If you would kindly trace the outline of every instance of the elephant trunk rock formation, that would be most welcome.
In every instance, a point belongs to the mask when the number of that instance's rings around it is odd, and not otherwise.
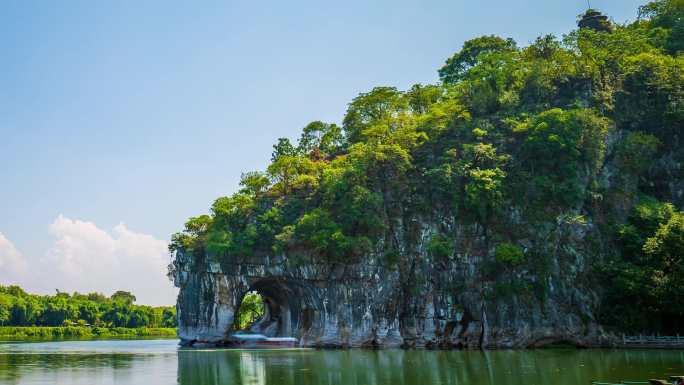
[[[353,264],[320,263],[269,256],[219,263],[206,256],[199,259],[179,249],[173,265],[172,278],[180,290],[178,301],[179,335],[184,345],[222,345],[233,332],[234,318],[244,295],[251,291],[258,291],[264,299],[266,313],[249,330],[269,336],[295,336],[302,347],[415,347],[442,348],[518,348],[562,342],[583,346],[609,345],[612,339],[596,324],[593,309],[598,299],[591,291],[577,286],[569,271],[577,271],[582,259],[578,254],[572,266],[555,266],[556,272],[565,271],[563,275],[552,273],[545,284],[549,286],[544,296],[514,295],[489,287],[492,283],[482,283],[478,264],[482,259],[464,254],[454,261],[433,261],[423,252],[410,260],[390,265],[380,257],[369,257]]]

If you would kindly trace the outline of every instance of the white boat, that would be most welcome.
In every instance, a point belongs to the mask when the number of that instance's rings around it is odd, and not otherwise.
[[[297,341],[297,339],[290,337],[269,337],[259,334],[254,334],[241,333],[231,335],[231,343],[230,345],[238,348],[251,349],[272,349],[295,348]]]

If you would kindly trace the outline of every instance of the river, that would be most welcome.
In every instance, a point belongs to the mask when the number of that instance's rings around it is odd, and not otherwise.
[[[153,385],[169,384],[206,385],[222,384],[229,385],[443,385],[588,385],[593,380],[611,381],[644,379],[684,373],[684,351],[666,350],[594,350],[552,349],[517,351],[341,350],[279,350],[267,351],[211,349],[179,349],[176,340],[159,340],[75,341],[24,343],[0,343],[0,384],[46,384],[63,385],[130,384]]]

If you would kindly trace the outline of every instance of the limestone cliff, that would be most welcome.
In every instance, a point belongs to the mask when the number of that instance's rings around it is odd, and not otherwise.
[[[584,346],[604,345],[610,342],[596,322],[594,312],[597,301],[595,293],[583,286],[583,252],[574,248],[573,242],[581,241],[586,234],[585,225],[559,224],[559,228],[552,230],[564,240],[556,245],[558,253],[564,255],[548,272],[545,295],[506,293],[506,289],[487,287],[481,283],[481,256],[465,252],[448,261],[433,261],[424,250],[424,242],[419,243],[411,263],[389,266],[383,258],[372,255],[353,265],[321,264],[299,260],[295,263],[281,256],[243,259],[226,265],[208,260],[201,272],[195,270],[193,258],[179,251],[176,260],[174,282],[180,289],[178,302],[179,334],[184,344],[204,343],[222,344],[232,332],[233,317],[242,298],[248,291],[257,290],[266,299],[266,315],[253,327],[253,331],[272,336],[295,336],[302,347],[404,347],[493,348],[526,347],[561,341]]]
[[[585,346],[610,345],[613,339],[600,324],[615,331],[679,333],[684,327],[684,289],[675,283],[684,281],[684,168],[684,62],[677,36],[683,8],[669,0],[659,0],[639,10],[645,18],[627,25],[613,24],[594,10],[584,15],[578,29],[560,40],[548,34],[521,48],[511,39],[486,35],[468,41],[439,70],[440,84],[414,86],[404,92],[392,87],[377,87],[351,100],[341,125],[316,121],[305,126],[297,143],[279,138],[266,171],[244,173],[239,192],[215,200],[209,214],[190,218],[182,231],[171,236],[170,250],[175,253],[170,275],[180,290],[178,301],[179,333],[184,343],[222,344],[232,333],[233,318],[244,295],[254,289],[266,298],[266,314],[252,329],[270,336],[295,336],[301,346],[334,347],[376,346],[381,347],[510,348],[564,342]]]

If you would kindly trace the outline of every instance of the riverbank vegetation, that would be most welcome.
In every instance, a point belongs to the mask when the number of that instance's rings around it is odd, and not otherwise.
[[[0,286],[0,337],[26,338],[57,338],[120,337],[175,336],[176,320],[175,307],[156,307],[134,304],[136,297],[129,292],[119,291],[108,297],[100,293],[90,293],[86,294],[58,292],[54,295],[36,295],[28,293],[18,286]]]
[[[467,254],[481,255],[479,269],[483,296],[517,296],[525,301],[537,301],[542,308],[552,288],[550,275],[574,274],[571,282],[593,288],[599,299],[590,305],[599,322],[623,331],[676,332],[684,328],[684,195],[684,130],[684,1],[658,0],[641,7],[638,20],[621,26],[592,11],[580,16],[582,27],[562,37],[545,35],[524,48],[504,37],[484,36],[470,40],[439,69],[440,84],[416,85],[403,92],[393,87],[377,87],[351,100],[341,125],[316,121],[305,126],[298,141],[279,138],[266,171],[244,173],[238,193],[215,200],[210,214],[189,218],[183,231],[173,235],[170,250],[192,253],[199,269],[208,258],[221,264],[255,255],[285,254],[291,263],[308,259],[326,263],[354,263],[365,255],[375,254],[391,268],[410,269],[412,257],[465,264]]]
[[[111,328],[103,327],[75,326],[52,327],[48,326],[0,326],[0,339],[18,340],[70,339],[119,338],[176,337],[176,328],[169,327],[149,328],[145,327],[133,328],[115,327]]]

